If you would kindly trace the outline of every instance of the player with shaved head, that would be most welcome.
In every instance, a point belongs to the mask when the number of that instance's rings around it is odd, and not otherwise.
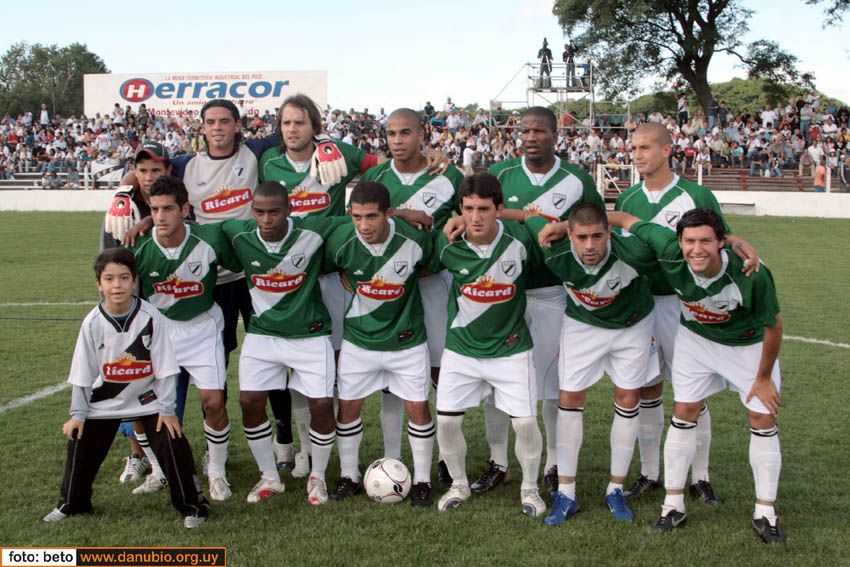
[[[623,192],[616,201],[616,209],[674,230],[684,213],[696,207],[704,207],[721,214],[720,206],[710,190],[673,173],[670,167],[672,140],[666,127],[658,123],[648,122],[638,127],[634,134],[632,144],[633,162],[644,180]],[[650,276],[651,290],[655,300],[654,334],[658,343],[661,374],[641,389],[638,437],[641,461],[641,474],[630,489],[624,493],[632,499],[658,487],[661,436],[664,425],[664,412],[662,395],[664,380],[670,380],[675,339],[679,323],[680,308],[673,289],[660,272]],[[710,414],[707,405],[702,408],[697,424],[697,451],[693,461],[691,493],[711,505],[720,504],[709,481],[708,465],[711,436]],[[727,241],[737,255],[744,259],[747,272],[758,270],[758,255],[755,249],[739,237],[728,235]]]

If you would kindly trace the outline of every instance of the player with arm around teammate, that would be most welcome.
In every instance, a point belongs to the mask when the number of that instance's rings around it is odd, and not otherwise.
[[[339,410],[336,429],[342,475],[330,499],[339,500],[360,491],[358,455],[364,429],[359,413],[368,394],[385,388],[404,401],[409,416],[408,435],[414,460],[412,506],[428,507],[433,502],[430,475],[435,429],[428,404],[430,365],[422,303],[418,284],[420,267],[430,261],[433,240],[430,234],[418,230],[402,220],[393,218],[389,191],[379,183],[364,180],[355,187],[350,198],[352,223],[338,227],[329,238],[325,250],[327,268],[343,270],[354,294],[345,317],[344,334],[338,365]]]
[[[56,508],[42,519],[46,522],[60,521],[71,515],[92,512],[92,484],[110,448],[121,421],[139,419],[163,467],[170,489],[172,505],[183,514],[186,529],[202,525],[208,515],[209,505],[200,489],[190,447],[175,415],[175,385],[178,368],[162,316],[154,306],[134,296],[137,280],[137,264],[131,251],[111,247],[100,254],[94,264],[97,286],[103,297],[102,302],[86,316],[80,330],[68,380],[72,386],[71,417],[63,426],[63,432],[68,438],[66,466],[61,489],[62,498]]]
[[[744,263],[726,247],[726,233],[722,218],[711,209],[697,208],[683,214],[674,232],[621,212],[609,213],[609,221],[629,231],[655,249],[663,273],[680,299],[681,323],[677,332],[672,374],[675,406],[664,449],[666,495],[660,518],[653,524],[653,530],[667,532],[679,527],[687,520],[683,495],[688,471],[696,450],[696,421],[707,397],[724,389],[727,381],[738,393],[748,412],[750,427],[749,458],[754,477],[756,498],[752,524],[764,543],[786,543],[774,507],[782,461],[776,419],[779,410],[781,377],[777,359],[782,337],[782,322],[772,276],[766,266],[748,277],[743,273]]]
[[[453,480],[451,487],[439,500],[438,509],[444,512],[457,507],[470,497],[471,492],[466,473],[466,445],[461,426],[466,409],[477,406],[492,393],[497,408],[509,415],[516,434],[516,455],[522,469],[521,501],[523,514],[539,517],[547,508],[539,494],[537,483],[542,446],[542,438],[536,421],[537,403],[535,371],[531,355],[533,342],[524,319],[526,297],[524,292],[530,264],[535,264],[536,254],[531,236],[521,224],[498,220],[503,208],[501,187],[493,175],[482,173],[465,178],[460,190],[461,212],[466,219],[466,230],[452,243],[443,233],[438,235],[430,269],[433,273],[447,267],[453,277],[448,313],[448,328],[437,399],[439,449]]]

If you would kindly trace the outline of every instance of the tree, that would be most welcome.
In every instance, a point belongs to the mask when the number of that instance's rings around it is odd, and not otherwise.
[[[85,44],[74,43],[63,48],[55,45],[46,46],[22,42],[12,45],[0,60],[0,110],[16,115],[29,110],[35,112],[43,102],[56,113],[64,115],[83,113],[83,76],[87,73],[109,73],[103,59],[88,50]]]
[[[714,54],[727,53],[738,58],[751,78],[765,78],[769,89],[774,83],[811,84],[813,75],[798,73],[796,56],[782,50],[775,42],[759,40],[746,45],[740,38],[749,30],[747,21],[754,13],[742,5],[740,0],[556,0],[553,10],[565,32],[571,36],[580,53],[595,60],[600,71],[596,76],[606,96],[632,96],[642,90],[642,81],[648,77],[669,81],[680,77],[692,87],[705,113],[712,95],[708,79],[708,69]]]
[[[826,1],[828,5],[824,9],[825,21],[823,26],[837,26],[843,22],[843,15],[850,7],[850,0],[805,0],[808,5],[816,5],[824,3]]]

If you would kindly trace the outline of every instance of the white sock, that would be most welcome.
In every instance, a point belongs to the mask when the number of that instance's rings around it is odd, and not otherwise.
[[[503,468],[507,468],[508,464],[508,456],[507,458],[510,416],[501,410],[495,407],[492,402],[492,395],[485,402],[484,406],[486,438],[490,448],[490,460]]]
[[[446,415],[438,414],[437,421],[437,438],[441,455],[455,484],[461,484],[469,486],[465,464],[467,445],[462,430],[463,415]]]
[[[671,420],[671,425],[668,431],[664,449],[665,476],[664,480],[665,488],[669,490],[683,490],[687,479],[687,475],[696,447],[696,423],[678,419],[674,416]]]
[[[661,442],[664,426],[664,414],[663,397],[659,397],[652,400],[640,400],[640,409],[638,419],[639,425],[637,434],[641,463],[641,474],[652,480],[658,480],[660,475],[660,464]]]
[[[614,403],[615,413],[610,433],[611,456],[610,473],[612,477],[623,477],[627,476],[634,451],[635,442],[639,425],[638,421],[639,405],[632,408],[624,408]]]
[[[572,500],[576,500],[576,485],[575,481],[570,483],[559,483],[558,487],[558,491],[562,493]]]
[[[359,450],[363,435],[363,426],[361,418],[358,417],[355,421],[345,424],[336,421],[336,438],[339,452],[340,470],[341,477],[348,477],[355,482],[358,482],[360,478],[359,463]]]
[[[272,480],[279,482],[280,478],[276,465],[272,441],[272,427],[268,420],[258,426],[251,428],[243,427],[248,444],[257,463],[263,477]]]
[[[776,516],[775,510],[773,505],[765,505],[756,503],[753,516],[754,519],[759,519],[765,517],[771,518]]]
[[[151,474],[156,476],[165,477],[164,472],[159,463],[152,449],[145,433],[135,433],[136,439],[139,444],[142,448],[145,455],[149,460],[151,467]]]
[[[685,512],[684,495],[683,493],[681,494],[666,494],[664,501],[664,506],[670,506],[674,508],[679,512]],[[666,467],[666,460],[665,465]],[[665,449],[666,452],[666,446]]]
[[[515,453],[523,473],[521,489],[537,489],[543,441],[535,416],[511,418],[511,422],[516,435],[515,446]]]
[[[300,447],[300,452],[306,452],[309,456],[311,453],[311,443],[309,433],[311,415],[310,417],[309,403],[306,397],[302,394],[294,389],[290,389],[292,406],[292,415],[294,419]]]
[[[432,462],[433,449],[436,431],[435,424],[433,420],[425,424],[418,425],[408,421],[408,438],[411,448],[414,468],[413,483],[430,482],[430,473]]]
[[[624,484],[620,483],[609,482],[606,488],[606,496],[610,494],[615,490],[618,489],[623,490],[623,485]]]
[[[776,500],[782,461],[780,445],[778,437],[778,429],[776,425],[772,428],[764,430],[751,429],[749,453],[750,462],[754,477],[756,498],[763,501],[772,502]]]
[[[583,408],[568,408],[559,405],[557,435],[558,461],[558,476],[576,477],[578,458],[583,439]]]
[[[709,481],[709,456],[711,441],[711,418],[707,404],[703,406],[697,421],[696,436],[696,450],[692,464],[691,481],[694,484],[701,480]]]
[[[546,437],[546,463],[544,468],[544,472],[557,465],[557,430],[558,408],[558,401],[546,399],[542,403],[542,413]]]
[[[204,427],[205,436],[207,440],[207,447],[209,452],[208,477],[226,477],[226,472],[225,470],[228,452],[228,448],[231,428],[229,423],[220,431],[213,428],[205,422]]]
[[[384,457],[401,460],[401,442],[404,412],[404,401],[394,394],[388,391],[382,391],[382,404],[380,416],[383,434],[384,446]]]
[[[335,438],[335,431],[326,434],[318,433],[310,427],[309,432],[311,443],[312,467],[311,472],[311,476],[324,480]]]

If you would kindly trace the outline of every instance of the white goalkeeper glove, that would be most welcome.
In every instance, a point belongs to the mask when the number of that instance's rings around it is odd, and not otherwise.
[[[316,149],[311,159],[310,176],[318,180],[318,182],[324,186],[332,186],[340,183],[348,173],[347,165],[342,154],[330,138],[324,135],[315,138]]]
[[[140,221],[140,211],[132,199],[133,186],[126,185],[119,187],[105,216],[104,227],[105,232],[109,234],[120,243],[123,242],[125,236],[133,226]]]

